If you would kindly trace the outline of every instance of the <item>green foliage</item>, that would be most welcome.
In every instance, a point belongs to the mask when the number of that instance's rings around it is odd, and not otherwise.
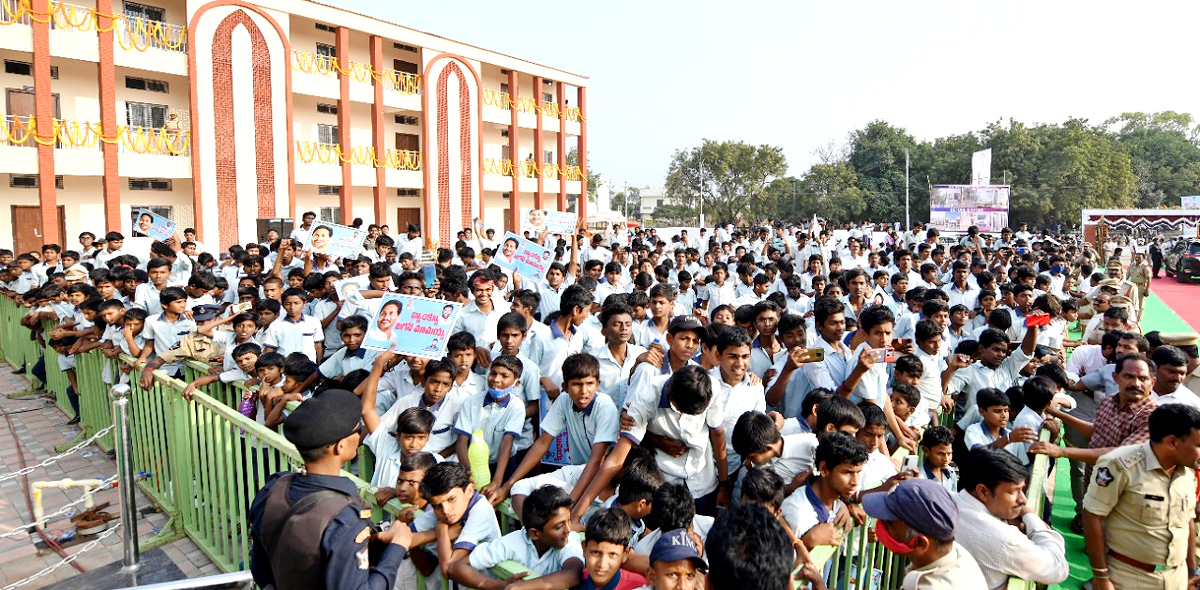
[[[1200,128],[1189,114],[1167,111],[1158,113],[1124,113],[1099,125],[1072,118],[1060,124],[1029,125],[1013,120],[992,122],[982,130],[917,142],[905,129],[878,120],[850,133],[844,149],[834,143],[818,152],[819,161],[802,174],[787,175],[786,163],[779,147],[707,141],[700,147],[675,152],[665,184],[667,195],[695,212],[702,197],[706,218],[712,223],[759,221],[766,218],[806,219],[816,214],[834,222],[861,221],[891,222],[905,219],[905,152],[909,155],[911,217],[913,221],[928,221],[930,184],[969,184],[972,152],[992,148],[992,183],[1011,185],[1010,223],[1077,225],[1081,208],[1178,207],[1180,195],[1200,194]],[[703,195],[700,183],[700,161],[703,165]]]
[[[652,215],[653,219],[663,225],[690,225],[695,224],[698,220],[698,211],[688,206],[680,205],[674,205],[664,204],[664,205],[656,207]]]
[[[633,219],[638,219],[642,216],[640,214],[641,200],[640,189],[637,187],[628,187],[627,191],[620,191],[614,194],[610,202],[610,208],[615,211],[625,214],[628,210],[628,218]]]
[[[756,146],[741,142],[705,140],[701,147],[676,151],[672,158],[666,182],[665,192],[668,199],[698,211],[702,206],[707,223],[741,223],[766,219],[777,214],[777,202],[768,188],[774,180],[787,173],[786,161],[781,147],[765,145]]]
[[[602,178],[600,173],[595,171],[595,167],[591,166],[590,153],[589,151],[589,167],[587,171],[587,180],[588,202],[596,202],[596,191]],[[578,157],[578,148],[572,147],[568,152],[566,159],[567,166],[574,166],[579,164]]]

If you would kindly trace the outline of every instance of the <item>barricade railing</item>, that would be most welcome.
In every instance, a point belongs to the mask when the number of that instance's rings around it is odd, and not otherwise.
[[[140,370],[130,374],[134,461],[141,489],[170,519],[157,538],[141,541],[149,547],[186,535],[224,572],[249,568],[250,541],[247,514],[252,499],[273,472],[298,469],[302,463],[296,449],[279,434],[238,413],[237,406],[246,389],[245,383],[214,383],[199,389],[186,401],[181,395],[188,382],[175,379],[158,370],[148,388],[139,385]],[[830,587],[848,588],[899,587],[907,562],[870,538],[871,519],[845,532],[842,546],[820,546],[811,551],[817,571],[824,571]],[[29,331],[18,323],[28,309],[7,298],[0,298],[0,357],[14,366],[29,368],[44,354],[47,379],[45,386],[63,410],[71,411],[66,394],[67,377],[59,368],[56,351],[29,338]],[[107,393],[110,383],[121,379],[120,364],[134,365],[137,360],[127,356],[109,360],[99,349],[76,355],[76,376],[80,391],[82,436],[87,437],[113,424]],[[375,504],[374,487],[369,484],[373,459],[368,452],[361,453],[354,474],[342,472],[352,480],[379,520],[385,511],[394,515],[400,507],[395,500],[382,507]],[[1036,457],[1028,490],[1028,505],[1042,516],[1043,488],[1049,466],[1047,456]],[[209,371],[204,363],[187,362],[184,368],[184,379],[193,380]],[[1008,590],[1032,590],[1034,583],[1013,578]],[[111,448],[111,434],[97,440],[103,448]],[[1050,440],[1049,431],[1043,429],[1040,440]],[[519,564],[509,561],[506,567],[518,571]]]
[[[1034,458],[1032,465],[1030,480],[1026,488],[1027,506],[1041,519],[1045,519],[1045,485],[1050,469],[1050,456],[1038,453]],[[1031,581],[1011,577],[1007,586],[1007,590],[1035,590],[1038,585]],[[1057,443],[1052,438],[1050,430],[1043,427],[1039,434],[1039,441]]]

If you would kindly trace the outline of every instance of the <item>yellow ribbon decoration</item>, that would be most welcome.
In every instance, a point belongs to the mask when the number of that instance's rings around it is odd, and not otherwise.
[[[123,26],[129,37],[117,35],[117,40],[123,49],[144,52],[152,47],[178,51],[186,51],[187,30],[185,26],[175,27],[159,21],[149,21],[139,18],[130,18],[123,14],[110,14],[100,13],[96,9],[58,2],[51,2],[48,12],[33,11],[30,0],[19,0],[14,8],[7,3],[0,4],[0,25],[23,24],[34,22],[41,24],[52,23],[55,28],[74,29],[85,32],[95,30],[101,33],[114,32],[118,26]],[[102,18],[110,19],[109,27],[101,27],[98,21]],[[137,39],[144,39],[144,43],[139,43]]]
[[[386,150],[382,160],[377,157],[374,147],[368,146],[361,146],[345,152],[339,144],[327,144],[308,141],[296,141],[297,155],[302,162],[307,163],[337,164],[346,163],[372,166],[378,168],[388,168],[417,171],[421,169],[421,153],[416,151],[396,150],[392,149]]]
[[[580,121],[586,123],[586,119],[582,116],[579,107],[569,107],[560,111],[556,102],[544,102],[528,97],[519,97],[515,100],[506,92],[483,89],[483,104],[494,106],[506,110],[515,110],[536,113],[540,111],[544,116],[573,121]]]

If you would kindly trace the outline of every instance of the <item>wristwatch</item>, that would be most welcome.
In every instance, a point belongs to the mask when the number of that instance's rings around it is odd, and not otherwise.
[[[718,482],[719,488],[730,490],[734,489],[733,488],[733,482],[727,478],[726,480],[722,480]]]

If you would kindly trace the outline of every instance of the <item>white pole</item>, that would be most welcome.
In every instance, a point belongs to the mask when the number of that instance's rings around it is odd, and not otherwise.
[[[704,227],[703,198],[703,192],[704,188],[703,181],[703,163],[702,159],[703,151],[703,142],[700,148],[698,159],[699,167],[699,184],[700,188],[699,197],[699,227]]]
[[[906,149],[905,153],[906,157],[906,166],[905,170],[906,186],[906,192],[905,196],[906,206],[906,227],[911,228],[909,193],[909,151]]]

